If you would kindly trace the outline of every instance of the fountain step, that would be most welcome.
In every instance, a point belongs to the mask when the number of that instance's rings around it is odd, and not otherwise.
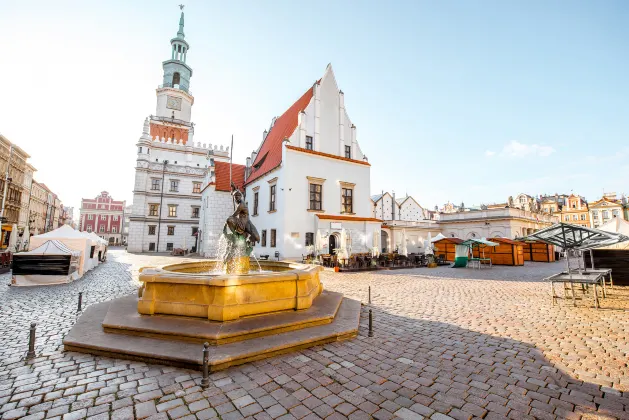
[[[168,365],[194,369],[200,369],[202,365],[202,348],[200,344],[187,341],[170,340],[132,335],[108,333],[101,326],[109,310],[116,301],[94,304],[87,309],[63,341],[66,350]],[[330,323],[231,343],[212,347],[210,354],[210,370],[214,371],[249,362],[290,352],[305,348],[355,337],[358,331],[361,303],[355,300],[343,298],[333,319]],[[300,314],[293,311],[293,315]]]
[[[230,343],[299,329],[308,328],[332,322],[343,300],[342,294],[334,292],[324,291],[313,303],[309,309],[297,311],[292,310],[241,318],[235,321],[221,322],[198,318],[167,315],[142,315],[137,312],[137,297],[131,296],[113,300],[102,324],[105,332],[119,334],[136,335],[153,338],[170,339],[200,343],[208,342],[212,345],[222,345]]]

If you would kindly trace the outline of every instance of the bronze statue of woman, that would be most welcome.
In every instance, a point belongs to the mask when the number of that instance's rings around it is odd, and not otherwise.
[[[226,220],[226,227],[229,227],[232,233],[238,234],[244,236],[246,240],[252,244],[252,245],[260,241],[259,233],[255,227],[250,221],[248,209],[243,200],[243,195],[237,187],[232,183],[231,187],[232,189],[232,197],[236,204],[236,208],[233,214]]]

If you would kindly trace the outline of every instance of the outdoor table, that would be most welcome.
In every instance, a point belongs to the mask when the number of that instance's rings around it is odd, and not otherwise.
[[[556,297],[554,286],[555,283],[564,283],[564,295],[566,290],[565,283],[570,283],[571,294],[573,303],[573,306],[576,306],[576,302],[574,284],[581,284],[582,287],[591,285],[594,287],[595,307],[600,308],[598,296],[597,286],[600,286],[603,290],[604,277],[604,273],[598,273],[590,272],[590,274],[580,273],[562,272],[546,278],[543,280],[550,281],[553,306],[556,302],[557,296]]]
[[[481,269],[483,261],[484,262],[488,262],[490,267],[492,267],[492,263],[491,258],[470,258],[468,264],[473,268],[475,267],[473,266],[478,266],[478,269]]]
[[[575,268],[570,270],[571,273],[585,273],[583,274],[592,273],[602,273],[604,278],[603,281],[603,296],[606,297],[606,282],[605,278],[609,275],[610,288],[614,289],[613,287],[612,269],[584,269],[582,270]]]

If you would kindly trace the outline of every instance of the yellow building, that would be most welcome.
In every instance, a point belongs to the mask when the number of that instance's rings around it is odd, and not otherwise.
[[[590,222],[590,227],[598,228],[601,225],[616,217],[624,219],[625,217],[622,201],[616,199],[616,193],[607,193],[599,200],[589,204]]]
[[[564,204],[561,208],[561,212],[560,214],[562,222],[567,223],[588,227],[590,227],[590,215],[588,205],[584,198],[577,195],[572,194],[566,198]]]

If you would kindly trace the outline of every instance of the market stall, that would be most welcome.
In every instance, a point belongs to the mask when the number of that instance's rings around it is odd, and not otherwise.
[[[498,237],[494,238],[490,238],[489,241],[499,244],[497,246],[485,248],[485,256],[491,260],[492,265],[499,265],[520,266],[524,265],[523,247],[523,243],[506,238]],[[479,257],[480,255],[479,251],[477,250],[474,257]]]
[[[439,255],[444,255],[446,261],[454,262],[456,257],[456,245],[462,244],[463,240],[462,239],[450,237],[450,238],[445,237],[432,242],[432,246],[434,250],[434,253],[437,257]]]
[[[80,278],[91,266],[89,259],[92,241],[88,238],[87,238],[78,231],[67,225],[64,226],[49,232],[31,237],[28,249],[33,250],[50,240],[57,240],[70,249],[81,252],[78,269],[78,274]]]
[[[530,235],[524,239],[542,241],[560,247],[566,251],[566,270],[544,279],[550,282],[553,304],[558,300],[554,285],[562,282],[564,291],[564,297],[571,297],[573,305],[576,305],[575,285],[579,286],[584,295],[589,290],[589,286],[593,286],[595,306],[599,307],[598,287],[606,298],[606,279],[612,280],[612,270],[608,267],[601,267],[597,266],[593,269],[588,269],[582,259],[584,250],[589,252],[591,261],[593,255],[590,251],[600,248],[606,247],[629,241],[629,236],[616,232],[610,232],[598,229],[564,223],[557,224],[541,230]],[[577,267],[571,267],[568,256],[571,252],[578,254]]]
[[[81,251],[73,250],[64,245],[63,243],[57,240],[48,240],[33,250],[14,254],[12,270],[12,275],[11,286],[31,286],[69,283],[79,278],[78,268],[81,260]]]
[[[521,241],[523,248],[523,253],[524,261],[543,262],[555,262],[555,247],[551,244],[546,243],[538,241],[525,240],[527,241]]]

